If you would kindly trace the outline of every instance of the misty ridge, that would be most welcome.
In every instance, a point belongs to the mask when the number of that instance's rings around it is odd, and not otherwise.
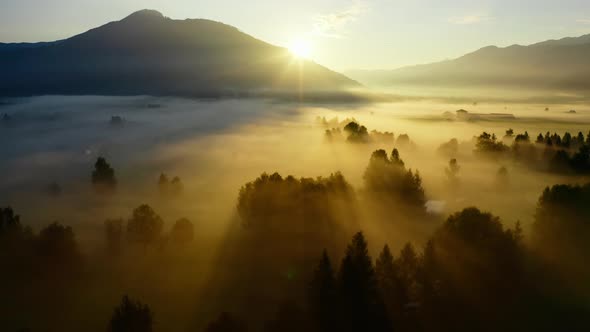
[[[525,47],[486,48],[457,60],[396,71],[396,84],[440,84],[454,93],[423,88],[417,96],[368,90],[354,80],[221,23],[202,19],[172,20],[155,11],[143,10],[79,35],[56,42],[0,44],[0,103],[0,331],[98,331],[121,332],[183,331],[230,332],[253,331],[378,331],[587,331],[590,312],[590,180],[590,112],[583,93],[586,37],[547,42]],[[482,98],[464,85],[479,89],[481,82],[513,90],[509,96],[496,89]],[[556,58],[569,63],[558,75]],[[529,88],[546,97],[531,98]]]
[[[401,86],[406,85],[427,87],[482,88],[504,88],[517,87],[521,89],[535,89],[576,93],[582,93],[588,89],[587,78],[590,73],[590,67],[587,60],[590,53],[590,35],[584,35],[579,37],[570,37],[557,40],[550,40],[525,46],[521,45],[514,45],[503,48],[492,46],[485,47],[456,59],[443,61],[436,63],[419,65],[391,70],[357,70],[346,72],[349,76],[359,80],[371,86]]]

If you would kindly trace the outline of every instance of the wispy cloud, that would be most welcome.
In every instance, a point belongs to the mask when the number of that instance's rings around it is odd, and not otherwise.
[[[453,17],[448,19],[448,22],[454,24],[461,25],[465,25],[476,24],[493,20],[494,18],[490,16],[486,15],[465,15],[467,16]]]
[[[366,1],[354,1],[349,7],[339,11],[327,14],[319,14],[314,17],[313,33],[319,36],[335,38],[341,38],[343,37],[342,33],[345,26],[357,20],[362,15],[368,11],[369,7]]]
[[[576,20],[576,22],[581,24],[590,25],[590,19],[580,19]]]

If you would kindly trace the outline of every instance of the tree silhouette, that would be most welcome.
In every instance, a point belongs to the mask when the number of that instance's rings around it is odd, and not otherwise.
[[[533,247],[544,260],[559,268],[559,273],[566,275],[568,280],[579,282],[590,277],[590,269],[586,268],[585,262],[590,259],[590,245],[588,239],[590,235],[590,204],[590,183],[583,186],[569,185],[557,185],[550,188],[546,188],[539,199],[532,231],[532,237]]]
[[[153,314],[149,307],[137,301],[132,301],[126,294],[122,299],[121,303],[115,308],[111,319],[109,323],[108,330],[110,332],[149,332],[153,331]]]
[[[503,136],[502,141],[506,143],[506,144],[510,144],[515,138],[514,134],[514,130],[510,128],[511,129],[506,130],[504,137]]]
[[[0,208],[0,237],[2,237],[21,232],[23,228],[20,222],[20,216],[15,214],[11,207],[5,208]]]
[[[327,332],[336,330],[338,326],[338,303],[336,282],[332,265],[326,250],[324,250],[320,261],[315,271],[309,286],[309,304],[312,321],[316,331],[321,332]]]
[[[479,136],[477,137],[476,144],[476,148],[475,152],[480,155],[485,156],[496,158],[501,157],[504,153],[508,151],[508,147],[503,143],[498,141],[496,135],[484,132]]]
[[[114,190],[117,184],[117,181],[115,177],[115,171],[106,160],[105,158],[99,157],[95,164],[95,168],[92,174],[92,182],[97,190],[101,192]]]
[[[457,139],[453,138],[448,142],[441,144],[437,150],[438,153],[442,156],[452,158],[456,158],[457,155],[459,151],[459,143]]]
[[[516,135],[515,139],[515,143],[530,143],[530,137],[528,132],[526,130],[524,134],[520,134]]]
[[[411,209],[415,209],[424,212],[426,200],[421,178],[418,171],[415,173],[410,170],[405,170],[405,165],[399,154],[399,150],[393,149],[390,159],[384,150],[377,150],[372,153],[371,158],[364,174],[364,180],[366,188],[370,193],[375,195],[380,198],[391,199],[398,203],[404,203],[400,208]]]
[[[449,161],[449,165],[445,170],[446,175],[452,185],[457,185],[459,181],[458,174],[461,168],[458,164],[457,159],[454,158]]]
[[[367,128],[355,122],[349,122],[342,130],[348,134],[347,139],[348,142],[357,143],[367,143],[369,140],[370,136],[369,136]]]
[[[447,220],[435,233],[427,255],[428,263],[425,269],[430,274],[427,278],[434,282],[425,288],[431,290],[436,289],[437,293],[447,306],[452,306],[454,310],[460,309],[470,318],[448,316],[454,330],[472,329],[483,324],[499,323],[489,317],[507,317],[513,315],[517,301],[522,295],[522,248],[519,242],[520,236],[510,229],[505,229],[499,219],[489,213],[485,213],[475,208],[467,208],[450,216]],[[434,298],[430,295],[427,299]]]
[[[184,189],[184,186],[182,182],[178,176],[175,176],[170,183],[170,190],[171,194],[176,195],[181,195]]]
[[[154,210],[148,205],[144,204],[135,209],[134,210],[132,216],[128,221],[127,226],[127,236],[130,242],[133,242],[141,244],[145,246],[152,244],[160,238],[163,226],[163,221],[160,216],[156,214]]]
[[[35,275],[34,268],[36,264],[34,243],[36,239],[30,227],[24,226],[21,224],[19,216],[15,214],[11,207],[0,208],[0,259],[4,273],[0,277],[0,284],[10,285],[12,280],[16,281],[27,280]]]
[[[402,148],[406,148],[411,146],[412,144],[409,135],[405,134],[400,134],[402,135],[399,135],[396,141],[396,146]]]
[[[165,173],[161,173],[158,180],[158,187],[160,194],[167,195],[169,192],[170,188],[170,182],[166,174]]]
[[[55,221],[40,231],[36,241],[38,254],[47,267],[51,267],[54,272],[72,272],[78,269],[81,262],[81,257],[73,230],[70,226],[64,226]]]
[[[402,287],[402,294],[399,296],[404,300],[406,305],[412,301],[416,301],[418,297],[418,286],[415,281],[417,277],[419,266],[419,258],[412,244],[408,242],[400,251],[399,257],[396,261],[396,265],[398,270],[398,274]]]
[[[170,235],[171,240],[175,243],[182,245],[186,245],[194,240],[194,226],[192,222],[186,218],[181,218],[175,222],[171,230]]]
[[[342,314],[344,329],[348,331],[391,331],[390,323],[386,313],[386,309],[379,292],[377,280],[371,259],[368,252],[367,243],[363,234],[360,232],[353,236],[352,243],[348,245],[345,256],[342,261],[339,272],[338,281],[341,305],[343,309]]]
[[[398,327],[403,324],[404,306],[407,302],[407,299],[399,275],[399,270],[395,262],[388,245],[385,245],[376,262],[375,269],[377,279],[380,291],[387,309],[389,317],[393,320],[394,326]]]

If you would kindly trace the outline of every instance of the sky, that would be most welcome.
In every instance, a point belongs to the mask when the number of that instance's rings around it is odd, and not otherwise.
[[[213,1],[185,0],[0,0],[0,42],[31,42],[63,39],[109,22],[121,19],[135,11],[146,8],[158,10],[166,16],[174,19],[203,18],[219,21],[232,25],[253,36],[273,44],[287,47],[295,42],[309,44],[311,60],[337,70],[364,69],[388,69],[455,58],[488,45],[507,46],[514,44],[529,44],[541,41],[590,33],[590,0],[349,0],[300,0],[296,1],[274,0],[217,0]]]

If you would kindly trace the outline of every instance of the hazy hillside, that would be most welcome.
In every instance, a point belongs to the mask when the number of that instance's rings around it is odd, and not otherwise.
[[[301,90],[308,91],[333,91],[346,87],[359,86],[356,82],[310,61],[295,60],[286,49],[274,46],[254,38],[228,25],[204,19],[172,20],[155,11],[144,10],[135,13],[120,21],[110,23],[68,39],[49,43],[0,44],[0,71],[4,74],[0,84],[0,96],[14,96],[52,94],[154,95],[210,96],[246,94],[255,91],[276,91],[297,93]]]
[[[590,34],[581,37],[547,41],[527,46],[515,45],[504,48],[500,48],[493,46],[486,47],[456,59],[429,64],[406,67],[394,70],[359,70],[347,72],[349,76],[369,85],[378,86],[413,85],[425,85],[451,87],[477,87],[496,86],[553,89],[570,90],[582,90],[590,88]]]

